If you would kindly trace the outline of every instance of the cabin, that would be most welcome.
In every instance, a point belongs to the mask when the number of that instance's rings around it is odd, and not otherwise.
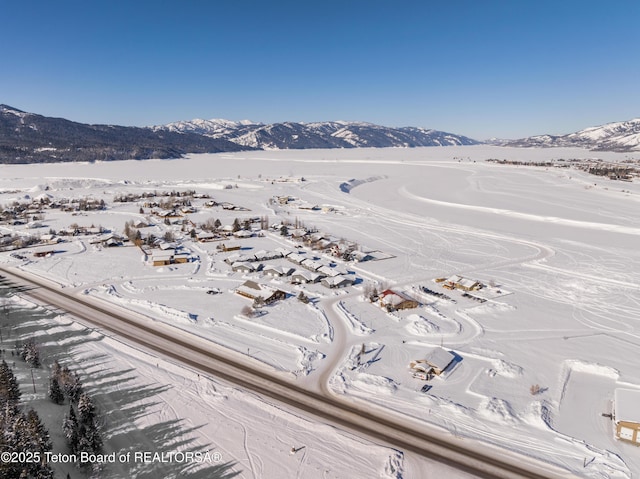
[[[392,289],[388,289],[379,294],[378,299],[381,306],[389,311],[393,311],[416,308],[419,306],[419,302],[411,298],[404,293],[391,290]]]
[[[269,304],[277,300],[286,298],[286,293],[280,290],[274,289],[264,285],[249,280],[236,288],[235,292],[240,295],[252,300],[261,299],[265,304]]]
[[[620,440],[640,447],[640,390],[622,389],[618,388],[614,392],[613,416],[615,428],[615,437]]]

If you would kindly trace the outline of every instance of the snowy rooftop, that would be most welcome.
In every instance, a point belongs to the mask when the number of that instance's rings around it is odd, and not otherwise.
[[[616,389],[614,393],[614,406],[616,422],[622,421],[640,423],[640,390],[622,389]]]

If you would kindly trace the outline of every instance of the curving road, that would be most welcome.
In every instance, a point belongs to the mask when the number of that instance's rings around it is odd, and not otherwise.
[[[17,285],[26,286],[26,293],[38,301],[65,310],[85,322],[111,332],[129,342],[143,347],[208,374],[306,412],[322,420],[400,449],[410,451],[445,464],[480,478],[531,479],[555,479],[573,477],[568,472],[501,450],[470,441],[461,440],[436,430],[431,430],[423,424],[373,405],[307,390],[277,374],[263,370],[254,362],[244,356],[221,348],[203,339],[107,303],[83,298],[66,292],[56,285],[18,270],[0,267],[0,274]]]

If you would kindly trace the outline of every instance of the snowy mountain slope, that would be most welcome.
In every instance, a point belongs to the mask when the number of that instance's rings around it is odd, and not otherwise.
[[[570,134],[558,136],[550,135],[539,135],[512,141],[508,140],[498,142],[505,146],[528,147],[580,147],[600,151],[640,151],[640,118],[627,121],[610,123],[602,126],[592,127]]]
[[[411,127],[393,128],[362,122],[351,122],[339,121],[304,123],[289,122],[270,124],[231,121],[214,119],[177,122],[162,126],[151,127],[155,131],[189,132],[231,141],[246,147],[266,149],[348,148],[361,147],[407,147],[430,146],[454,146],[478,144],[479,142],[464,136],[428,129]]]
[[[53,118],[22,111],[7,105],[0,105],[0,163],[30,163],[80,161],[103,161],[152,158],[176,158],[188,153],[210,153],[228,151],[237,151],[243,148],[236,143],[220,138],[213,138],[189,132],[156,131],[146,128],[128,127],[113,125],[91,125],[79,123],[60,118]]]

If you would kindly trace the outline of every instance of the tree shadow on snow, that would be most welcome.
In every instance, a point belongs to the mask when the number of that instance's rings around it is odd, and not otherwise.
[[[4,360],[24,363],[14,351],[15,343],[22,344],[33,337],[40,348],[42,366],[34,370],[34,380],[38,390],[37,396],[30,404],[38,410],[40,405],[50,403],[46,396],[51,368],[55,360],[80,376],[83,388],[93,399],[98,409],[104,442],[103,453],[130,454],[131,460],[102,465],[98,477],[113,479],[127,477],[146,479],[181,477],[196,479],[230,479],[238,474],[232,462],[222,462],[222,457],[211,444],[205,445],[196,442],[196,432],[207,423],[195,427],[187,424],[181,418],[152,423],[147,417],[174,417],[179,414],[157,396],[177,386],[157,383],[147,384],[140,380],[135,368],[121,369],[113,368],[110,354],[87,352],[86,343],[100,342],[104,336],[89,328],[78,328],[75,322],[59,317],[61,313],[44,308],[12,304],[4,309],[0,303],[0,327]],[[70,407],[67,399],[61,406],[48,405],[54,413],[42,419],[55,441],[54,452],[67,453],[60,428],[61,418]],[[57,474],[69,472],[72,478],[90,477],[91,471],[67,464],[54,468]],[[152,454],[149,462],[148,457],[135,461],[135,452]],[[190,455],[201,460],[187,460]]]

